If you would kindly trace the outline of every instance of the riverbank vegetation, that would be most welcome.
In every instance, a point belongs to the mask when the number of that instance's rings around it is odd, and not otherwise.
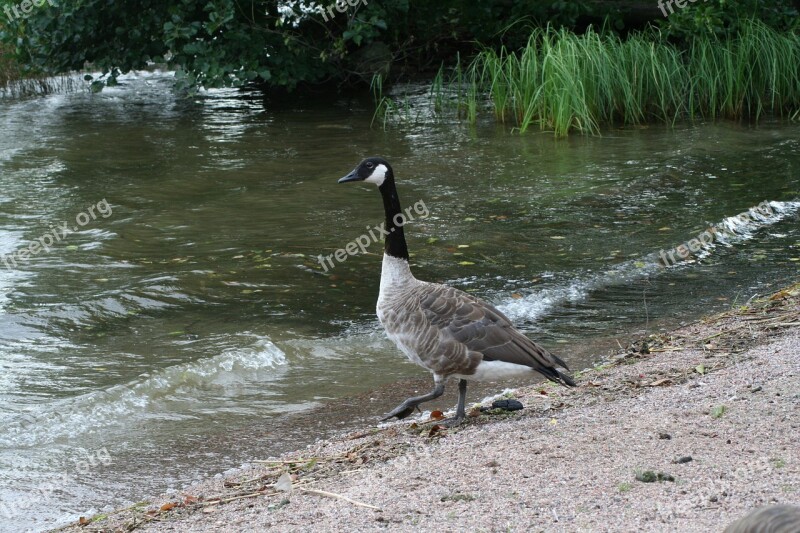
[[[527,25],[551,24],[571,26],[589,12],[584,2],[487,0],[478,4],[469,0],[443,0],[439,3],[419,0],[349,0],[336,6],[334,0],[255,0],[245,5],[235,0],[147,0],[132,3],[119,0],[65,0],[28,9],[28,14],[17,17],[19,0],[0,0],[0,39],[23,69],[59,73],[83,69],[87,62],[113,78],[132,69],[141,69],[152,62],[173,64],[180,83],[185,88],[259,85],[269,90],[298,90],[365,87],[375,72],[382,72],[394,79],[426,76],[459,53],[473,53],[477,41],[488,46],[504,45],[517,47],[527,40]],[[597,23],[608,9],[593,9]]]
[[[20,71],[20,65],[16,60],[9,45],[5,43],[0,42],[0,89],[4,88],[12,81],[21,79],[23,75]],[[2,31],[2,25],[0,25],[0,31]]]
[[[757,119],[765,114],[794,118],[800,114],[800,35],[792,32],[779,32],[759,20],[740,21],[739,33],[721,36],[705,33],[689,38],[683,46],[670,42],[664,32],[652,30],[635,33],[624,39],[614,32],[597,32],[591,29],[580,35],[565,29],[534,29],[526,45],[518,51],[485,49],[463,70],[459,65],[447,76],[442,69],[432,85],[430,103],[435,114],[454,113],[474,124],[482,113],[493,113],[498,122],[509,123],[523,132],[531,128],[552,131],[559,137],[571,132],[598,133],[601,127],[618,124],[629,125],[651,122],[672,123],[679,119]],[[385,122],[392,114],[399,116],[397,100],[383,97],[380,90],[378,113]]]
[[[37,94],[47,94],[57,92],[68,92],[78,89],[81,85],[80,81],[74,76],[64,75],[49,75],[40,71],[28,69],[21,63],[15,55],[13,46],[7,42],[0,41],[0,97],[8,96],[13,97],[18,97]],[[0,36],[9,29],[0,21]]]
[[[118,74],[164,62],[176,70],[177,87],[191,92],[202,88],[258,86],[266,91],[306,95],[365,89],[371,81],[377,90],[380,114],[386,124],[402,102],[384,97],[392,83],[433,79],[434,106],[456,112],[471,122],[490,108],[498,120],[525,132],[532,127],[554,131],[560,137],[571,131],[594,133],[607,124],[636,124],[653,120],[669,123],[680,118],[757,118],[766,112],[792,117],[800,107],[798,76],[798,0],[707,0],[679,8],[671,2],[667,18],[657,2],[615,1],[490,0],[478,3],[467,0],[445,0],[433,3],[420,0],[350,1],[336,5],[332,0],[257,0],[245,7],[234,0],[178,0],[130,3],[117,0],[67,0],[35,6],[22,16],[13,0],[0,0],[0,88],[14,78],[80,71],[88,66],[104,75],[88,84],[93,91],[115,83]],[[448,106],[454,90],[456,106]]]

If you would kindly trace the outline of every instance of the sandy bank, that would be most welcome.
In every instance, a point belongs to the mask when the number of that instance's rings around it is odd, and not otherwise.
[[[289,531],[416,531],[422,528],[449,531],[717,531],[755,507],[772,503],[800,503],[800,285],[743,309],[710,318],[664,336],[648,338],[616,356],[609,363],[579,375],[579,388],[569,390],[546,384],[517,390],[513,395],[526,406],[522,412],[478,415],[458,430],[433,430],[435,422],[397,423],[381,428],[369,428],[255,465],[228,478],[213,480],[79,526],[70,526],[66,531]],[[276,480],[287,471],[294,479],[291,493],[275,489]]]

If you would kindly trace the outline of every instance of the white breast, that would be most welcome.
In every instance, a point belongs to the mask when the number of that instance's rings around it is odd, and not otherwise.
[[[405,323],[401,310],[408,307],[403,305],[403,298],[409,295],[409,291],[415,287],[418,282],[411,273],[408,261],[384,254],[379,295],[376,310],[379,320],[384,327],[388,337],[411,361],[421,366],[425,367],[416,351],[416,334],[410,324]]]
[[[404,259],[394,257],[385,253],[383,259],[380,285],[379,300],[393,294],[401,298],[403,289],[407,288],[412,283],[417,281],[411,273],[408,261]]]

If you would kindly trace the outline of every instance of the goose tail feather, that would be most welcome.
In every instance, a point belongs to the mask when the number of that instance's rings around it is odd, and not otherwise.
[[[535,369],[550,381],[570,387],[576,386],[576,383],[571,376],[552,367],[546,367],[542,366],[542,367]],[[561,366],[565,367],[567,366],[562,364]]]

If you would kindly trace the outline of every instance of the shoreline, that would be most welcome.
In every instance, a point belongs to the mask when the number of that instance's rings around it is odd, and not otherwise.
[[[688,531],[720,530],[756,507],[775,503],[800,504],[800,460],[795,452],[800,432],[800,283],[729,312],[714,315],[666,334],[657,334],[636,342],[601,365],[575,374],[579,387],[567,390],[545,382],[517,388],[512,395],[526,406],[522,411],[482,413],[454,430],[437,429],[435,421],[416,419],[363,428],[275,458],[252,462],[250,467],[107,515],[101,515],[52,531],[252,531],[275,530],[334,531],[346,523],[351,530],[415,531],[420,526],[449,529],[579,531],[597,530]]]

